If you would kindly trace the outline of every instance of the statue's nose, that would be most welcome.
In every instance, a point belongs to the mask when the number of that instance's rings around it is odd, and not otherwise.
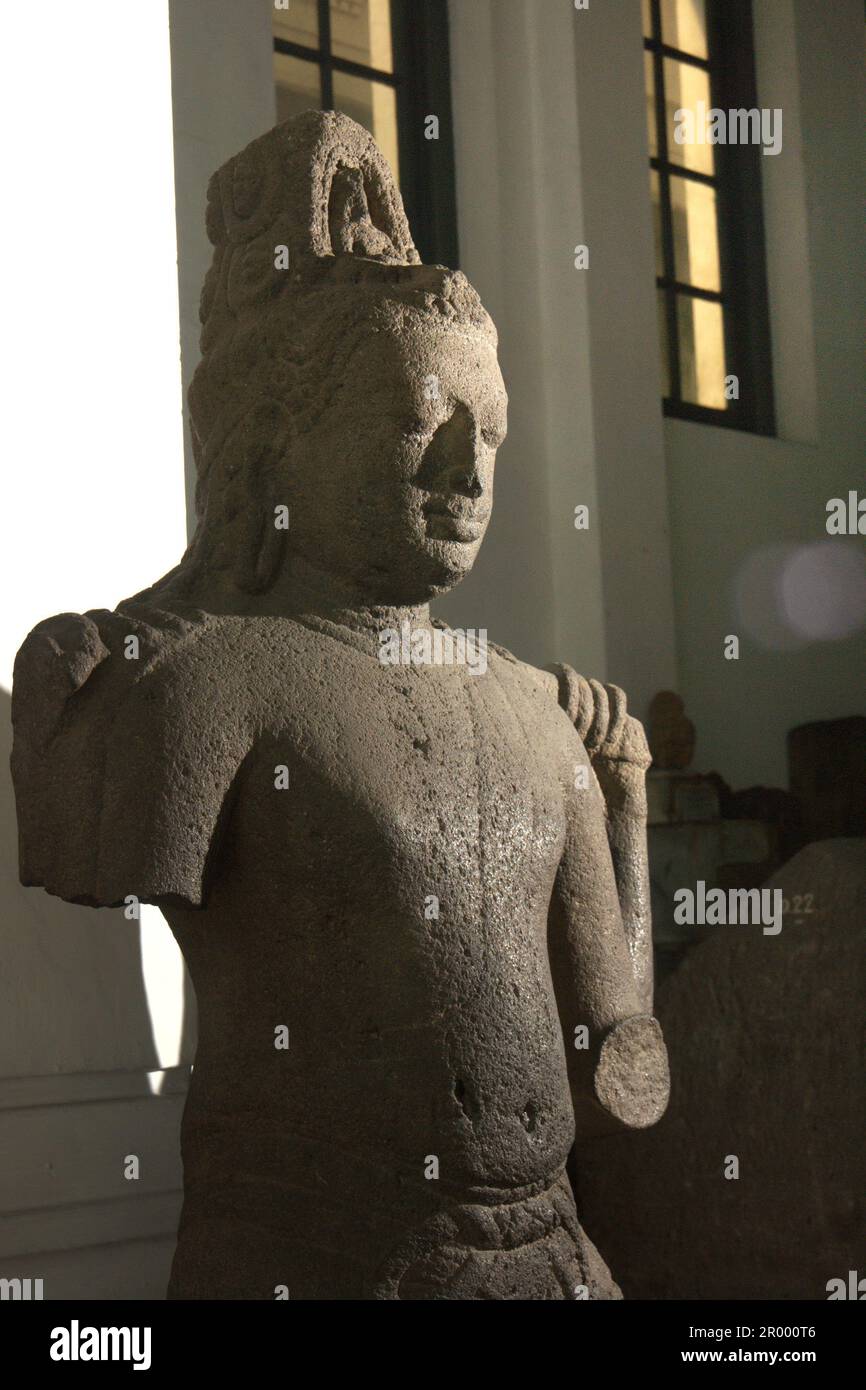
[[[453,492],[475,499],[479,498],[484,492],[484,483],[476,461],[474,457],[468,460],[454,465],[446,470],[446,479],[449,489]]]
[[[475,501],[484,495],[486,486],[485,453],[481,433],[471,413],[466,408],[458,408],[447,422],[440,427],[417,475],[418,483],[432,492],[445,492]]]
[[[450,433],[450,457],[445,470],[445,476],[450,490],[473,499],[480,497],[484,491],[484,479],[481,467],[481,435],[476,421],[468,410],[464,409],[455,412]]]

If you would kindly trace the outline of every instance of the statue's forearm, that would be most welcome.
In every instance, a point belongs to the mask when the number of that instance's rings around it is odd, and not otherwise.
[[[606,803],[608,820],[608,837],[626,939],[635,975],[635,982],[641,1009],[648,1013],[653,1013],[653,953],[650,892],[646,829],[645,767],[640,763],[621,759],[611,760],[597,755],[592,764],[598,778]]]
[[[623,691],[580,676],[569,667],[555,667],[560,703],[572,720],[584,746],[603,800],[604,831],[579,790],[572,804],[572,830],[560,877],[556,911],[564,914],[559,926],[570,946],[569,998],[563,1022],[567,1039],[580,1013],[590,1025],[588,1047],[570,1049],[569,1066],[578,1132],[583,1137],[623,1127],[638,1128],[654,1123],[665,1109],[669,1087],[666,1050],[659,1025],[653,1017],[652,934],[646,828],[646,772],[651,760],[641,724],[628,715]]]
[[[646,831],[646,771],[651,761],[642,725],[627,713],[626,698],[620,688],[584,678],[565,665],[550,668],[558,679],[560,700],[583,742],[604,798],[609,844],[623,924],[641,1009],[651,1015],[653,1003],[653,967],[651,909]]]

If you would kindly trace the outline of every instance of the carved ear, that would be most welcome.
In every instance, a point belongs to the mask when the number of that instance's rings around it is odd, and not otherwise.
[[[248,416],[244,426],[245,444],[238,478],[242,516],[234,573],[237,586],[249,593],[263,592],[273,584],[281,566],[288,543],[288,530],[278,525],[277,508],[290,506],[288,475],[286,464],[289,440],[288,418],[279,403],[261,402]]]

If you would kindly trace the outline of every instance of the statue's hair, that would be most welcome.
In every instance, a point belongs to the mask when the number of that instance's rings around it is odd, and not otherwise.
[[[496,331],[475,290],[460,272],[420,264],[391,172],[366,130],[337,113],[307,112],[270,132],[213,175],[209,189],[208,231],[216,250],[201,295],[202,353],[188,396],[196,476],[197,531],[182,563],[164,582],[177,597],[193,595],[200,574],[228,573],[243,590],[263,589],[274,582],[280,539],[267,515],[271,487],[295,444],[323,415],[356,350],[376,331],[407,329],[420,320],[478,332],[496,346]]]

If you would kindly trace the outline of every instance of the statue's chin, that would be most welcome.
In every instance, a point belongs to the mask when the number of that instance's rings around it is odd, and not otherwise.
[[[425,537],[399,549],[399,558],[394,556],[395,545],[391,552],[391,563],[386,567],[372,564],[361,574],[356,574],[351,581],[367,602],[378,605],[417,606],[450,591],[466,577],[472,568],[481,544],[481,538],[469,543]]]
[[[480,538],[471,542],[456,542],[452,540],[433,540],[428,538],[424,543],[425,576],[431,588],[431,596],[443,593],[453,588],[467,576],[473,567],[481,543]]]

